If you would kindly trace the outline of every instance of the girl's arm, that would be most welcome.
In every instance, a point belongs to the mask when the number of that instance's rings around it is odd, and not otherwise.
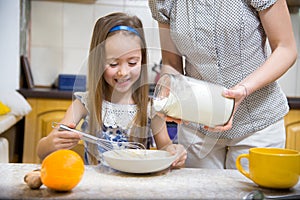
[[[44,137],[38,142],[37,149],[37,153],[39,157],[39,158],[43,160],[46,156],[55,151],[61,149],[70,149],[78,144],[79,139],[80,141],[80,136],[76,133],[68,131],[58,131],[60,130],[54,128],[50,133],[50,134],[45,137]],[[83,118],[87,115],[87,111],[83,104],[78,100],[76,99],[68,108],[64,117],[59,123],[65,124],[66,125],[72,128],[75,128],[82,118]]]
[[[182,145],[178,144],[173,144],[168,134],[166,125],[166,121],[161,117],[158,115],[156,115],[152,118],[151,123],[151,127],[154,138],[157,148],[158,149],[165,150],[169,152],[174,155],[174,154],[178,154],[178,155],[177,159],[173,162],[172,166],[177,168],[183,166],[187,157],[187,153],[185,149]]]
[[[172,142],[168,134],[165,120],[163,120],[160,116],[156,115],[151,119],[151,127],[154,138],[156,145],[157,149],[165,149],[168,145],[172,144]]]

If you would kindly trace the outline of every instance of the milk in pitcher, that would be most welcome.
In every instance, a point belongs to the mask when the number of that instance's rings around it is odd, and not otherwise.
[[[223,96],[222,93],[225,88],[222,86],[195,79],[178,74],[178,75],[165,74],[160,79],[157,84],[154,92],[153,107],[155,111],[159,112],[171,117],[201,124],[211,127],[227,124],[233,112],[234,100]]]

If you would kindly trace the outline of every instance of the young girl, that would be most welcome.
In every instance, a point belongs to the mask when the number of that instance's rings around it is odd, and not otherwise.
[[[167,150],[173,154],[180,153],[178,159],[173,163],[173,167],[182,167],[186,158],[186,151],[181,145],[173,144],[168,135],[165,121],[161,118],[157,116],[151,117],[149,106],[148,94],[149,90],[147,78],[147,57],[146,46],[142,23],[136,16],[129,16],[123,13],[114,13],[103,17],[98,20],[95,25],[90,47],[90,51],[88,61],[88,92],[82,93],[75,93],[76,98],[68,109],[63,119],[59,123],[64,124],[72,128],[76,127],[80,120],[84,118],[84,122],[82,126],[85,131],[98,137],[113,141],[119,142],[134,141],[146,143],[149,137],[149,132],[147,127],[151,127],[151,129],[157,148]],[[70,149],[76,146],[81,136],[73,132],[53,129],[51,133],[39,141],[37,148],[37,154],[42,159],[52,152],[59,149]],[[96,146],[87,143],[85,150],[86,164],[97,164],[97,160],[95,156]]]

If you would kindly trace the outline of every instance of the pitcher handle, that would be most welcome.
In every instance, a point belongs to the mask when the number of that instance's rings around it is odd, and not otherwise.
[[[251,179],[250,176],[249,172],[245,170],[244,169],[241,164],[241,159],[244,158],[248,159],[249,162],[249,154],[241,154],[237,157],[236,162],[236,166],[239,171],[245,176],[250,179]]]

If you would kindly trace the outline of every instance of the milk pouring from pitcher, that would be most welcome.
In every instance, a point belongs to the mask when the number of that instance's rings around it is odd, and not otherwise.
[[[226,124],[229,120],[233,112],[234,104],[234,99],[227,98],[221,95],[226,88],[222,86],[184,76],[180,74],[164,74],[159,80],[155,88],[153,99],[153,109],[157,112],[159,112],[171,117],[181,119],[186,121],[193,122],[212,127]]]

